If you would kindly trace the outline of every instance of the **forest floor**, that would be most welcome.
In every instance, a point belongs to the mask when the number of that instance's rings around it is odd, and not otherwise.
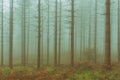
[[[109,69],[109,70],[105,68],[105,65],[99,65],[99,64],[97,65],[89,63],[85,62],[87,63],[84,63],[78,64],[73,67],[71,67],[63,65],[59,67],[45,66],[41,68],[40,69],[40,70],[35,69],[37,68],[31,67],[23,67],[17,66],[13,68],[15,69],[12,69],[12,70],[7,67],[0,68],[0,80],[120,80],[120,66],[116,64],[112,64],[111,69]]]

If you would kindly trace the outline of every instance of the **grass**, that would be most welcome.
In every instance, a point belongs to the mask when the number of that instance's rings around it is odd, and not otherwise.
[[[63,66],[57,67],[49,66],[43,67],[39,70],[35,69],[37,68],[31,67],[25,67],[17,66],[13,68],[15,69],[12,69],[12,70],[7,67],[1,67],[0,70],[0,80],[120,80],[120,66],[118,65],[112,65],[111,69],[109,70],[105,69],[103,65],[97,65],[86,63],[82,63],[78,65],[73,66],[75,67]]]

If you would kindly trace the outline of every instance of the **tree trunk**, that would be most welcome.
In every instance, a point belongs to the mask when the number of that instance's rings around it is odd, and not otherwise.
[[[106,35],[105,40],[106,38],[105,43],[105,63],[107,66],[111,66],[111,57],[110,59],[111,55],[110,49],[111,51],[110,46],[111,43],[110,39],[110,35],[111,37],[110,32],[110,0],[106,0]]]
[[[119,4],[120,6],[120,1],[118,0],[118,63],[120,63],[120,9]]]
[[[31,15],[31,10],[30,12],[31,8],[30,10],[30,4],[31,2],[29,0],[29,13],[28,17],[29,15],[28,19],[28,23],[27,34],[27,49],[26,62],[27,66],[29,64],[28,60],[29,62],[29,45],[30,47],[29,43],[30,35],[29,36],[30,32],[30,27],[31,17],[30,19]]]
[[[55,2],[55,30],[54,43],[54,65],[57,66],[57,2],[58,4],[57,0]]]
[[[95,2],[95,25],[94,38],[94,61],[96,64],[96,58],[97,60],[96,56],[97,58],[96,53],[97,55],[96,50],[96,45],[97,39],[96,41],[97,33],[97,0]]]
[[[89,42],[89,50],[91,50],[91,3],[89,3],[90,4],[90,7],[89,8],[90,8],[90,14],[89,14],[89,39],[88,40],[90,40],[88,41]],[[90,1],[91,2],[91,1]],[[91,54],[91,53],[90,54]]]
[[[60,7],[59,20],[59,49],[58,62],[59,66],[61,63],[61,23],[62,15],[61,17],[62,11],[62,4],[61,0],[60,1]]]
[[[71,66],[74,66],[74,0],[71,0]]]
[[[22,5],[23,9],[22,12],[23,16],[22,21],[22,65],[25,66],[26,66],[26,17],[25,12],[26,14],[25,5],[26,4],[25,0],[23,0],[23,7]]]
[[[40,11],[41,7],[41,0],[38,0],[38,53],[37,66],[38,70],[40,67],[40,31],[41,19],[40,20],[41,13],[40,15],[41,9]]]
[[[10,19],[9,28],[10,26],[9,31],[9,66],[12,70],[13,66],[13,0],[10,0]]]
[[[50,27],[49,22],[49,0],[48,1],[48,25],[47,38],[47,65],[49,65],[49,25]]]
[[[82,57],[83,49],[83,44],[82,46],[83,40],[82,41],[83,37],[83,25],[82,21],[83,23],[82,17],[82,13],[81,16],[81,26],[80,30],[81,28],[80,33],[80,61],[82,61]]]
[[[4,40],[3,42],[3,0],[2,0],[1,4],[2,2],[1,9],[2,7],[1,12],[2,10],[1,14],[2,18],[1,16],[1,66],[3,66],[3,61],[4,63],[3,58],[4,60],[3,51],[3,46],[4,48],[3,44]]]

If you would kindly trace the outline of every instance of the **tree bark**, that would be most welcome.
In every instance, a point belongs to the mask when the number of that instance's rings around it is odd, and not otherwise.
[[[95,2],[95,25],[94,38],[94,62],[96,63],[97,56],[95,55],[97,54],[96,51],[96,47],[97,43],[96,45],[97,39],[96,40],[97,36],[97,0]]]
[[[119,4],[120,6],[120,1],[118,0],[118,63],[120,63],[120,9]]]
[[[47,65],[49,65],[49,25],[50,27],[49,20],[49,0],[48,1],[48,24],[47,37]]]
[[[61,0],[60,1],[60,7],[59,20],[59,49],[58,62],[59,66],[61,63],[61,23],[62,15],[61,17],[62,11],[62,4]]]
[[[10,26],[9,31],[9,66],[12,70],[13,66],[13,0],[10,0],[10,19],[9,28]]]
[[[22,8],[23,6],[22,15],[23,13],[22,22],[22,65],[25,66],[26,66],[26,13],[25,4],[26,4],[25,0],[23,0],[23,4]]]
[[[40,15],[41,11],[40,8],[41,10],[41,0],[38,0],[38,52],[37,65],[38,70],[40,67],[40,31],[41,19],[40,20],[41,13]]]
[[[107,66],[111,66],[111,57],[110,59],[111,55],[110,49],[111,50],[110,48],[111,44],[110,35],[111,37],[110,32],[110,0],[106,0],[106,31],[105,44],[105,63]]]
[[[55,2],[55,30],[54,43],[54,65],[57,66],[57,23],[58,25],[57,20],[57,2],[58,4],[57,0]]]
[[[71,0],[71,66],[74,66],[74,0]]]
[[[4,53],[3,48],[4,47],[3,42],[4,44],[3,38],[4,34],[3,36],[3,0],[2,0],[1,4],[2,2],[1,9],[2,7],[1,12],[1,17],[2,15],[1,20],[1,66],[3,66],[3,64],[4,60],[3,62],[4,58],[3,53]]]

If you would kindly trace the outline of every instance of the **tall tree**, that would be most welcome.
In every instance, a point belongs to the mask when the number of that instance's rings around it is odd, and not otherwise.
[[[110,35],[111,37],[110,32],[110,0],[106,0],[106,32],[105,36],[106,34],[105,39],[105,62],[107,66],[110,66],[111,64],[111,57],[110,59],[111,55],[110,49],[111,51],[110,46],[111,46],[110,43],[111,45]]]
[[[30,35],[29,36],[30,32],[30,27],[31,17],[31,13],[30,4],[31,4],[30,0],[28,1],[29,5],[28,3],[29,9],[28,7],[28,12],[29,16],[28,14],[28,20],[27,33],[27,46],[26,59],[26,63],[28,66],[28,63],[29,59],[28,61],[29,55],[29,45],[30,47],[29,43]]]
[[[74,0],[71,0],[71,66],[74,66]]]
[[[89,13],[90,11],[89,16],[89,40],[88,38],[89,42],[88,40],[89,44],[89,51],[91,48],[91,0],[90,1],[89,5],[90,3],[89,9],[90,7]]]
[[[58,9],[57,4],[58,4],[57,0],[55,2],[55,28],[54,32],[55,30],[54,35],[55,35],[54,38],[54,65],[57,66],[57,24],[58,26],[57,19],[57,14],[58,16],[57,11],[57,7]]]
[[[59,50],[58,61],[59,66],[61,62],[61,23],[62,15],[61,17],[62,11],[62,4],[61,0],[59,0],[60,4],[60,8],[59,11],[60,9],[59,16]]]
[[[47,65],[49,65],[49,25],[50,27],[49,20],[49,0],[48,1],[48,24],[47,37]]]
[[[9,28],[10,26],[9,31],[9,66],[12,70],[13,66],[13,0],[10,0],[10,19]]]
[[[119,4],[120,6],[120,1],[118,0],[118,63],[120,63],[120,7]]]
[[[94,60],[95,64],[96,62],[96,58],[97,60],[96,55],[96,43],[97,31],[97,0],[95,0],[95,25],[94,38],[94,57],[95,55]]]
[[[82,21],[83,23],[82,17],[82,13],[81,16],[81,25],[80,30],[81,28],[80,33],[80,61],[82,61],[82,55],[83,51],[82,53],[83,47],[83,43],[82,45],[83,39],[82,41],[83,37],[83,25]],[[81,11],[82,11],[82,10],[81,9]]]
[[[22,0],[22,35],[21,33],[22,37],[22,65],[25,66],[26,66],[26,8],[25,10],[26,6],[25,8],[26,2],[26,0]]]
[[[3,66],[3,58],[4,60],[3,56],[4,58],[3,53],[3,41],[4,43],[3,38],[3,0],[2,0],[1,5],[1,66]]]
[[[41,23],[41,17],[40,19],[41,13],[41,0],[38,0],[38,52],[37,63],[37,67],[39,70],[40,66],[40,31],[41,27],[40,29]]]

